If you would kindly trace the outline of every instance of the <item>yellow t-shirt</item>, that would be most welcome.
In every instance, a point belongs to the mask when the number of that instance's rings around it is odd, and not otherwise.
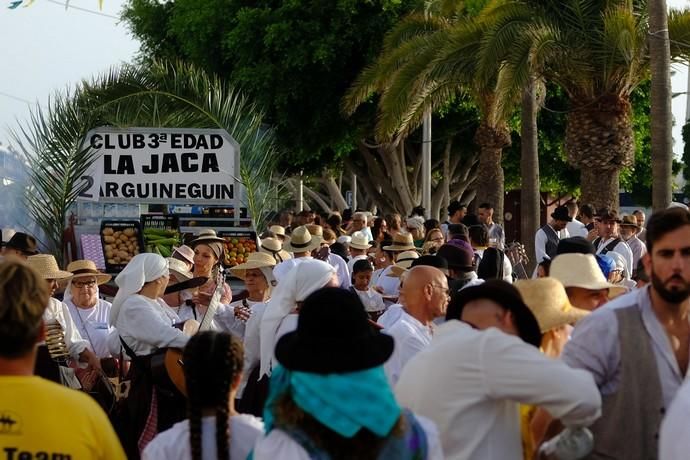
[[[107,417],[97,403],[84,393],[69,389],[39,377],[31,376],[0,376],[0,459],[50,459],[71,460],[94,459],[126,459],[125,454]]]

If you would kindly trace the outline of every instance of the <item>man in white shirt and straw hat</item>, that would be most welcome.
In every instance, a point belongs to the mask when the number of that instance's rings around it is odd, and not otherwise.
[[[354,263],[360,260],[366,260],[368,257],[368,250],[372,247],[366,235],[362,232],[353,232],[351,236],[351,241],[349,245],[351,257],[347,263],[347,267],[350,274],[352,274]]]
[[[100,369],[100,360],[88,347],[88,342],[82,338],[69,312],[68,306],[53,297],[61,282],[66,282],[72,277],[72,273],[60,270],[54,256],[47,254],[40,254],[27,257],[27,264],[39,274],[48,284],[51,297],[43,317],[44,323],[49,325],[57,323],[63,330],[65,344],[71,358],[80,362],[87,363],[90,368]],[[64,371],[55,368],[43,367],[50,362],[45,360],[47,347],[43,347],[39,352],[39,359],[42,364],[36,368],[40,375],[58,382],[62,382],[62,378],[54,371],[59,370],[65,378],[69,378]],[[75,381],[69,386],[78,386]],[[48,371],[46,375],[41,375],[44,370]]]
[[[400,258],[409,258],[410,251],[415,252],[417,251],[413,241],[412,235],[408,233],[398,233],[393,238],[393,244],[382,247],[384,251],[394,254],[395,258],[392,262],[396,262]],[[399,279],[390,276],[393,265],[385,268],[378,278],[373,288],[383,295],[385,299],[394,299],[398,297],[399,289]],[[411,264],[412,258],[409,263],[406,268]]]
[[[555,257],[550,268],[550,276],[561,282],[565,288],[572,305],[579,308],[591,311],[598,308],[613,298],[626,292],[626,288],[609,283],[605,278],[594,256],[590,254],[566,253]]]
[[[292,258],[292,256],[288,252],[283,249],[283,242],[276,238],[270,237],[259,240],[261,243],[260,246],[259,251],[269,254],[276,260],[276,264]]]

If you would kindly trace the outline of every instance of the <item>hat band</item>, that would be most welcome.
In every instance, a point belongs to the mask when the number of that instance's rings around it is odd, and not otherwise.
[[[309,247],[308,246],[312,243],[312,240],[310,240],[304,243],[296,243],[290,242],[290,245],[294,248],[299,248],[297,249]]]
[[[396,262],[414,261],[418,258],[407,257],[409,258],[401,258],[396,260]]]
[[[74,275],[85,274],[89,274],[99,275],[103,274],[99,272],[99,271],[91,269],[81,269],[70,272]]]

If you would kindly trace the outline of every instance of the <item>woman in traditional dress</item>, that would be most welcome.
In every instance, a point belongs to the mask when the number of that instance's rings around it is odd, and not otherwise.
[[[246,459],[256,440],[263,434],[263,424],[261,420],[250,415],[235,412],[234,401],[239,384],[243,365],[243,354],[241,342],[230,334],[207,331],[193,336],[185,348],[183,356],[185,379],[188,396],[187,403],[188,419],[175,424],[172,428],[159,434],[144,450],[143,455],[144,460],[191,460],[212,459]]]
[[[391,356],[394,346],[392,337],[376,331],[370,324],[357,294],[337,288],[323,288],[306,297],[300,309],[297,330],[283,335],[275,347],[276,364],[271,375],[269,396],[264,411],[266,435],[255,445],[253,460],[268,460],[279,459],[304,460],[316,458],[372,460],[376,459],[417,460],[443,459],[438,432],[432,422],[398,406],[381,365]]]
[[[172,325],[180,321],[172,310],[159,301],[168,285],[169,273],[167,260],[157,254],[145,253],[135,256],[115,279],[119,289],[112,305],[109,323],[117,330],[114,339],[120,343],[131,362],[128,378],[131,386],[125,402],[121,438],[129,459],[139,458],[140,453],[157,433],[167,429],[185,417],[184,398],[179,392],[154,381],[151,365],[152,357],[166,347],[183,348],[190,338]]]
[[[195,290],[190,301],[181,306],[178,314],[182,321],[193,319],[201,322],[205,316],[210,301],[216,289],[216,280],[224,258],[224,239],[217,236],[214,230],[202,230],[197,238],[189,244],[194,251],[194,262],[193,277],[208,277],[207,282]],[[226,305],[232,301],[232,293],[230,287],[224,282],[220,303]]]

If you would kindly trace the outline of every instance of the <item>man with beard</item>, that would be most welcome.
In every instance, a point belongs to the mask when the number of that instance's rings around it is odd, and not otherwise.
[[[648,252],[642,260],[651,280],[650,285],[617,299],[583,319],[575,329],[571,341],[566,345],[562,358],[570,366],[591,371],[602,395],[602,417],[591,426],[595,445],[591,459],[658,459],[658,443],[660,422],[679,389],[687,373],[690,343],[690,325],[688,316],[690,291],[690,212],[680,208],[671,208],[652,215],[648,222],[647,235]]]

